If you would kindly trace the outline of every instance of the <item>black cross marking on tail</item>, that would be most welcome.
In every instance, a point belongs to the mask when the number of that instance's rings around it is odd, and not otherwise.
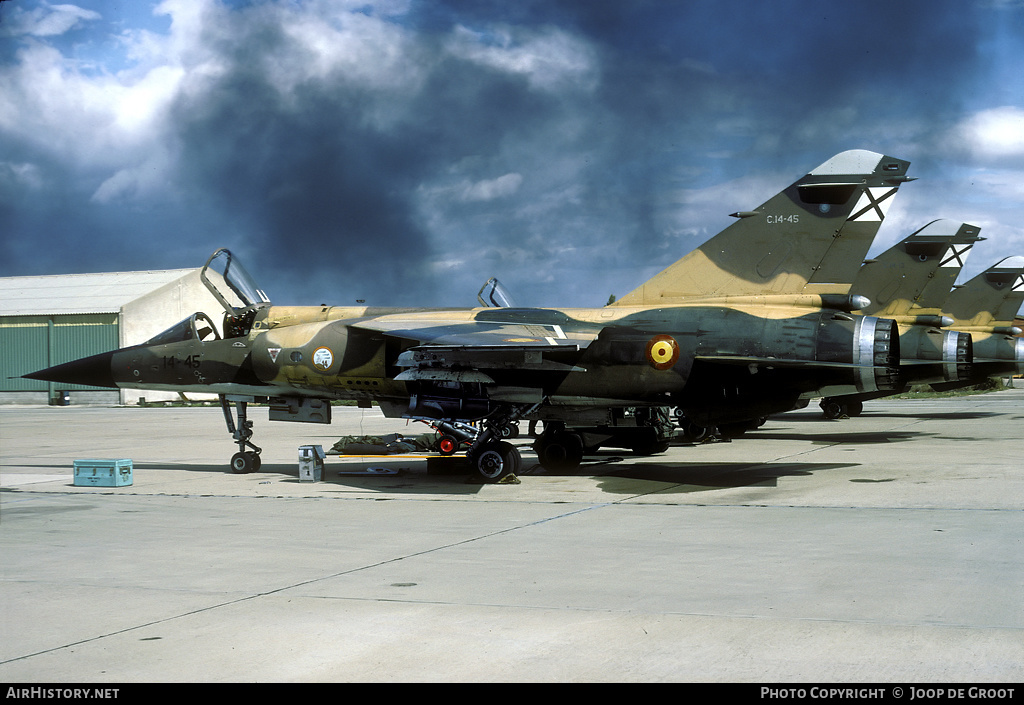
[[[949,263],[955,260],[956,264],[953,266],[963,267],[966,259],[967,254],[973,245],[971,244],[965,244],[961,250],[956,250],[956,245],[951,245],[948,252],[949,256],[940,262],[940,266],[945,266]]]
[[[1024,275],[1017,276],[1017,278],[1012,288],[1012,291],[1016,291],[1024,289]]]
[[[867,196],[868,204],[852,215],[847,219],[855,220],[865,213],[869,211],[873,208],[879,215],[879,220],[885,220],[886,214],[882,207],[882,203],[893,196],[898,190],[892,189],[885,193],[877,202],[869,189],[864,189],[864,192]]]

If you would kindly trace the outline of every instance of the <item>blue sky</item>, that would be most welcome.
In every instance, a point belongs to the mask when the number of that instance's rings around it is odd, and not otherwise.
[[[498,275],[523,305],[603,306],[610,294],[622,295],[732,222],[727,214],[756,206],[840,150],[869,149],[909,160],[915,181],[902,187],[871,251],[876,254],[937,217],[971,222],[987,237],[970,256],[962,280],[1007,256],[1024,254],[1024,2],[1013,0],[832,1],[828,0],[477,0],[252,0],[85,1],[6,0],[0,8],[0,276],[196,267],[218,246],[234,249],[276,302],[302,304],[471,305],[486,278]]]

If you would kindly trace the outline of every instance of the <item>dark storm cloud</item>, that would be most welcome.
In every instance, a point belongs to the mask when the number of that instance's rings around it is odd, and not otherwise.
[[[447,27],[463,22],[503,21],[538,27],[554,21],[586,38],[600,61],[601,85],[578,109],[599,115],[603,129],[593,128],[595,168],[580,176],[592,197],[589,212],[613,209],[617,217],[600,219],[615,225],[592,236],[596,249],[611,248],[624,236],[631,248],[619,257],[660,256],[667,265],[672,241],[666,238],[664,216],[670,189],[699,189],[752,172],[771,169],[793,179],[838,151],[858,147],[892,151],[902,142],[921,137],[901,127],[906,117],[922,110],[918,101],[925,97],[928,124],[937,132],[949,127],[962,111],[959,97],[975,78],[977,30],[973,19],[948,2],[926,13],[908,3],[826,4],[815,2],[749,3],[693,2],[582,3],[521,2],[502,9],[476,3],[431,3],[433,25]],[[703,239],[727,223],[718,219],[710,230],[701,224],[702,213],[694,215],[690,230]],[[721,216],[735,209],[752,207],[771,193],[751,194],[752,202],[722,204]]]
[[[380,304],[469,305],[486,277],[498,275],[525,305],[597,305],[624,293],[731,222],[726,214],[754,207],[837,151],[865,147],[927,164],[972,111],[993,72],[992,61],[977,54],[997,42],[987,11],[953,2],[909,3],[570,1],[368,3],[358,8],[324,0],[222,4],[173,0],[163,5],[154,34],[130,34],[137,68],[119,75],[68,68],[36,37],[2,80],[6,96],[39,91],[16,115],[46,116],[58,94],[86,114],[52,122],[40,136],[0,118],[0,135],[10,149],[0,156],[0,212],[12,226],[4,240],[2,274],[61,271],[61,252],[80,252],[62,271],[195,266],[217,246],[233,247],[276,300],[291,303],[348,302],[359,297]],[[33,260],[27,246],[42,234],[51,242],[45,259]],[[80,27],[93,15],[76,10],[61,25]],[[107,113],[92,92],[115,97]],[[151,105],[139,119],[135,103]]]
[[[382,135],[362,123],[360,112],[347,95],[331,95],[318,90],[300,90],[297,110],[287,109],[278,103],[276,94],[260,77],[231,72],[213,85],[197,116],[189,106],[179,106],[176,112],[181,147],[180,180],[187,185],[189,197],[234,215],[245,235],[243,244],[250,260],[297,272],[318,268],[357,269],[355,276],[374,276],[389,284],[388,272],[413,265],[429,251],[427,239],[411,212],[409,193],[422,174],[427,146],[401,134]],[[377,266],[385,254],[391,268]]]
[[[437,178],[463,157],[472,156],[486,166],[494,162],[503,142],[520,140],[552,113],[546,99],[530,90],[524,79],[445,54],[435,41],[423,41],[404,50],[430,65],[408,93],[380,96],[375,86],[350,81],[340,72],[297,82],[284,92],[268,69],[276,56],[288,56],[302,50],[268,18],[266,23],[250,18],[224,33],[231,41],[217,50],[224,67],[198,94],[180,98],[173,110],[176,140],[181,144],[178,181],[186,187],[190,199],[233,213],[247,234],[244,243],[254,270],[272,270],[298,281],[313,271],[335,273],[334,296],[369,298],[379,303],[413,304],[436,298],[439,281],[423,265],[441,249],[487,247],[487,232],[465,242],[437,242],[417,211],[416,192],[422,184]],[[471,301],[470,291],[458,292],[459,300]]]

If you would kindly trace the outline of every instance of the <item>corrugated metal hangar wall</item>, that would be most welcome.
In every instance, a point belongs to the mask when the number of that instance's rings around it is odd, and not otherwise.
[[[21,375],[88,356],[143,342],[197,311],[205,311],[216,321],[220,318],[221,307],[199,280],[198,269],[0,278],[0,403],[111,403],[134,404],[141,397],[148,399],[177,399],[177,394],[127,390],[113,390],[72,385],[56,385],[42,381],[22,379]]]
[[[53,384],[36,380],[22,379],[18,375],[117,348],[119,339],[118,314],[67,314],[63,315],[8,316],[0,318],[0,347],[4,352],[0,361],[0,389],[4,392],[49,392]],[[114,401],[119,401],[119,393],[102,389],[98,398],[105,396]],[[85,391],[99,389],[78,385],[67,385],[65,391]]]

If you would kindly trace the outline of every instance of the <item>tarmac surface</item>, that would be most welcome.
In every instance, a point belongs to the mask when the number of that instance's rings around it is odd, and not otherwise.
[[[968,397],[868,402],[859,418],[825,422],[816,406],[770,419],[763,427],[731,442],[677,447],[651,458],[604,450],[571,473],[550,474],[538,466],[524,433],[520,484],[480,485],[455,472],[428,472],[426,456],[328,457],[322,482],[298,481],[298,445],[318,444],[327,449],[342,435],[425,432],[426,426],[385,419],[376,411],[336,406],[333,426],[268,422],[266,407],[251,411],[264,466],[254,475],[232,475],[227,463],[234,450],[219,408],[0,407],[0,681],[65,683],[355,681],[667,681],[900,683],[945,682],[1018,682],[1024,679],[1024,423],[1024,389]],[[123,487],[74,487],[74,459],[132,458],[134,484]]]

